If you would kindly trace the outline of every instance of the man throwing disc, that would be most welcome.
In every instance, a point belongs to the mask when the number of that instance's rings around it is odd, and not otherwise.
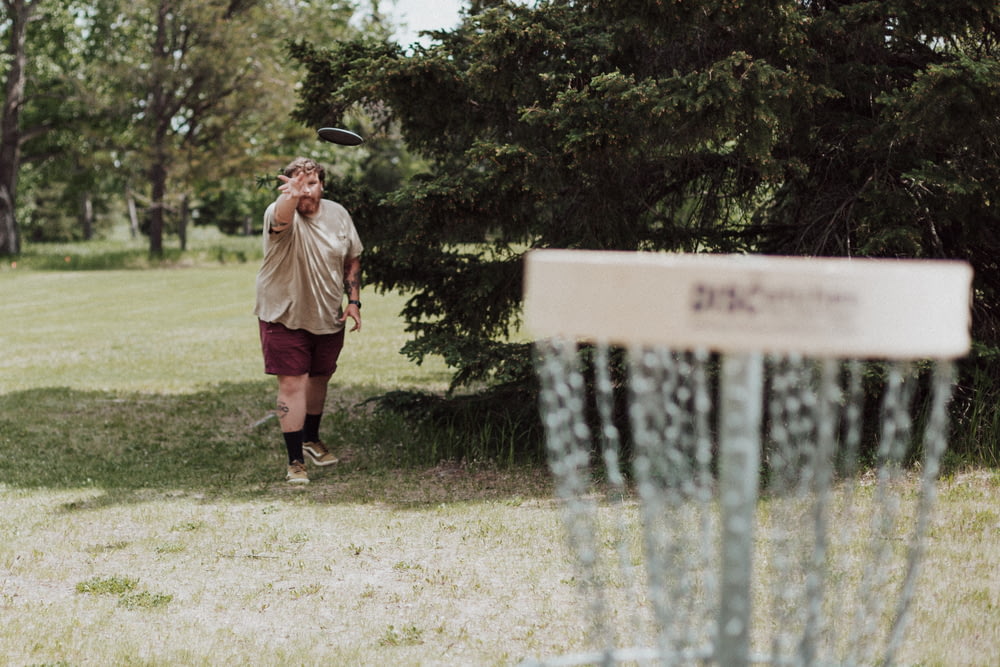
[[[320,467],[338,462],[319,438],[319,428],[325,405],[328,384],[335,370],[344,342],[346,322],[353,319],[352,331],[361,331],[360,258],[363,247],[349,213],[342,205],[322,197],[326,172],[317,162],[298,157],[283,170],[278,197],[264,213],[264,258],[256,279],[256,308],[266,374],[278,376],[277,411],[288,455],[287,481],[296,484],[309,483],[304,457]]]

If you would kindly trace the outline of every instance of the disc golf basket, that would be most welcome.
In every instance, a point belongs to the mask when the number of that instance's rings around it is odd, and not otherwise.
[[[534,337],[548,455],[579,572],[577,580],[589,621],[586,643],[566,649],[572,652],[523,665],[891,665],[897,658],[925,544],[941,454],[945,448],[953,360],[968,352],[971,269],[958,262],[786,258],[555,250],[528,253],[525,271],[525,318]]]

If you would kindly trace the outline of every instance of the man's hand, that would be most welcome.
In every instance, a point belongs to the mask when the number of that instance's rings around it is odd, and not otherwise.
[[[299,170],[292,178],[279,173],[278,178],[283,182],[277,187],[280,193],[275,210],[275,222],[282,226],[292,223],[296,210],[303,214],[312,216],[318,208],[322,190],[322,186],[315,172],[307,172]]]
[[[361,319],[360,308],[355,304],[348,304],[340,321],[345,323],[348,318],[353,319],[354,325],[349,331],[361,331]]]
[[[282,181],[282,184],[278,186],[278,191],[287,196],[296,199],[302,196],[306,189],[307,172],[300,171],[291,178],[282,174],[278,174],[278,179]]]

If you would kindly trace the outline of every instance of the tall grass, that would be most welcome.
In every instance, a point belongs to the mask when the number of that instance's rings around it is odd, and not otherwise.
[[[955,419],[951,450],[952,456],[977,465],[1000,466],[1000,412],[996,407],[1000,401],[1000,361],[997,354],[981,354],[961,365],[962,371],[955,393],[954,409]]]

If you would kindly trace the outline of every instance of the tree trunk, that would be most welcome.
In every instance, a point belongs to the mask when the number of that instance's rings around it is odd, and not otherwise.
[[[172,8],[172,3],[161,0],[158,7],[156,33],[154,37],[149,119],[152,126],[151,159],[150,170],[151,198],[149,211],[150,221],[149,235],[150,243],[150,255],[160,257],[163,253],[163,230],[165,197],[168,171],[167,166],[167,144],[170,119],[169,115],[166,89],[169,54],[167,44],[168,17]]]
[[[82,194],[81,198],[80,221],[83,232],[83,236],[84,240],[92,240],[94,231],[94,225],[93,202],[91,194],[88,192]]]
[[[26,0],[4,0],[9,15],[8,40],[4,54],[9,62],[2,113],[0,113],[0,255],[16,255],[20,253],[20,235],[16,218],[16,197],[18,174],[20,163],[20,110],[23,104],[26,79],[25,70],[27,61],[26,48],[27,26],[35,4]]]
[[[149,209],[149,219],[150,223],[149,230],[150,256],[161,257],[163,253],[163,236],[164,202],[166,186],[166,169],[160,158],[156,157],[150,173],[152,192],[152,196]]]
[[[126,196],[130,225],[130,236],[134,239],[138,237],[139,233],[139,223],[135,200],[132,192],[129,187],[126,192]]]
[[[11,179],[5,173],[0,179],[6,181],[0,184],[0,256],[11,256],[20,254],[20,243],[19,232],[14,209],[14,198],[11,187],[6,182]],[[4,168],[0,169],[0,173],[8,171],[5,163]]]
[[[190,213],[190,204],[189,195],[185,194],[182,199],[180,212],[177,225],[177,230],[179,238],[181,252],[186,251],[187,247],[187,231]]]

